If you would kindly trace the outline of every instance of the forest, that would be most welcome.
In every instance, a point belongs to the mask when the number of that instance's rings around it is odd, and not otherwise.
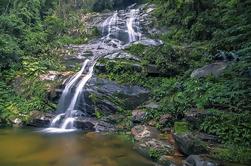
[[[59,102],[50,96],[63,84],[61,79],[51,81],[40,79],[47,73],[53,71],[62,75],[72,76],[82,68],[80,63],[70,67],[64,62],[66,57],[74,51],[74,45],[88,45],[97,39],[101,40],[103,35],[99,25],[94,24],[115,12],[120,22],[127,19],[133,21],[141,21],[145,14],[149,20],[143,21],[142,34],[155,41],[162,41],[161,45],[151,46],[137,41],[124,47],[121,52],[138,57],[133,59],[108,59],[104,57],[100,57],[94,69],[95,78],[115,82],[109,84],[120,87],[141,87],[148,90],[149,94],[146,100],[136,106],[136,103],[145,97],[139,97],[132,102],[134,91],[130,92],[129,97],[124,94],[118,94],[106,91],[102,93],[95,89],[86,94],[94,111],[89,115],[98,121],[114,115],[115,126],[121,133],[131,132],[135,126],[133,120],[135,111],[145,118],[139,117],[137,124],[147,126],[153,121],[153,127],[159,130],[162,134],[167,133],[172,135],[174,131],[184,133],[203,133],[217,138],[217,143],[207,144],[207,157],[212,158],[217,161],[247,165],[251,163],[251,39],[251,0],[246,0],[88,0],[0,0],[0,127],[3,128],[15,126],[17,120],[22,122],[22,128],[30,125],[34,111],[42,113],[55,114]],[[137,13],[125,16],[131,9],[127,7],[135,3],[142,6],[142,14],[135,20],[132,16],[137,17]],[[161,160],[164,153],[150,147],[148,154],[153,161],[157,162]],[[128,33],[130,38],[130,29],[124,33],[116,31],[117,37]],[[95,82],[90,78],[97,88],[106,81]],[[154,103],[155,107],[146,107],[147,103]],[[87,83],[87,89],[93,88]],[[155,29],[156,33],[147,32]],[[125,15],[120,13],[125,10]],[[123,26],[122,22],[117,26]],[[149,11],[154,8],[153,12]]]

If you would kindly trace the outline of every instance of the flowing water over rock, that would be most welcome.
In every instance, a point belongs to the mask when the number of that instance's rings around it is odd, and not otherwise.
[[[83,110],[83,108],[79,108],[84,105],[80,99],[80,97],[86,84],[93,75],[94,67],[98,59],[105,56],[119,51],[127,44],[140,40],[142,35],[141,32],[140,23],[139,19],[140,9],[131,9],[129,8],[125,10],[116,11],[102,23],[101,27],[102,33],[102,38],[93,41],[86,45],[74,46],[81,50],[77,56],[81,59],[85,59],[85,60],[80,71],[73,76],[67,81],[59,102],[57,110],[58,114],[52,121],[50,127],[44,130],[46,132],[69,132],[75,130],[74,126],[74,122],[76,118],[81,117],[85,117],[88,110]],[[93,56],[86,59],[82,57],[84,56],[87,52],[92,54]]]

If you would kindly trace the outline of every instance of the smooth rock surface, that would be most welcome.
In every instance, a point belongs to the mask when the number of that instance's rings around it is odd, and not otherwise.
[[[227,67],[227,63],[223,62],[215,62],[217,63],[210,64],[203,67],[195,70],[195,71],[192,72],[191,77],[194,78],[199,78],[206,77],[211,75],[215,77],[217,77],[221,75]]]
[[[198,154],[202,154],[207,153],[207,150],[205,145],[202,141],[195,137],[193,135],[189,133],[181,134],[175,134],[174,132],[173,137],[174,139],[178,148],[183,154],[187,155]]]

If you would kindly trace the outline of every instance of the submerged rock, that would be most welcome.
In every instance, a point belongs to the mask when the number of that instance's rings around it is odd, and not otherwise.
[[[191,77],[193,78],[197,78],[206,77],[211,75],[215,77],[217,77],[221,75],[227,67],[227,63],[223,62],[215,62],[217,63],[210,64],[203,67],[195,70],[195,71],[192,72]]]

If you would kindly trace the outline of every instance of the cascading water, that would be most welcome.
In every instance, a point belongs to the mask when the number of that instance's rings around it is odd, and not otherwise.
[[[139,11],[140,10],[133,9],[131,10],[130,11],[130,16],[127,21],[127,25],[129,40],[129,42],[133,42],[139,40],[139,39],[141,35],[140,36],[139,28],[137,28],[137,31],[139,32],[136,32],[134,27],[136,26],[138,22],[137,21],[138,17],[137,19],[137,15]],[[139,27],[138,25],[137,27]]]
[[[114,12],[114,14],[105,20],[102,24],[102,33],[103,37],[95,43],[90,44],[86,46],[85,51],[92,51],[93,55],[92,59],[86,59],[83,64],[81,70],[73,76],[67,82],[62,94],[59,102],[57,111],[59,114],[53,119],[51,123],[50,128],[45,129],[46,132],[69,132],[75,130],[74,125],[75,118],[77,117],[76,114],[84,115],[78,108],[80,100],[81,93],[89,79],[92,77],[94,68],[96,62],[99,58],[119,49],[118,45],[130,43],[139,40],[141,35],[140,31],[138,18],[139,10],[135,9],[130,9],[129,12],[127,10],[119,11]],[[106,45],[101,49],[100,45]]]

